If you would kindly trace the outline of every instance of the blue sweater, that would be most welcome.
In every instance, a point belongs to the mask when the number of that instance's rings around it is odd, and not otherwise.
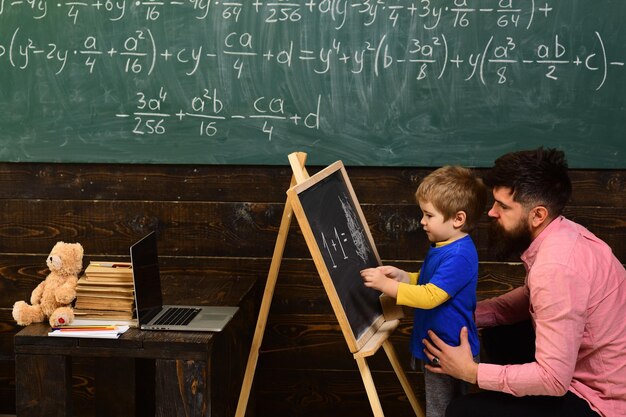
[[[469,235],[441,247],[430,247],[419,275],[419,285],[431,283],[445,291],[451,297],[446,302],[430,310],[415,309],[413,332],[411,342],[411,352],[416,358],[428,361],[423,351],[425,347],[421,340],[428,339],[427,331],[432,330],[445,342],[450,345],[456,346],[460,345],[460,330],[464,325],[468,330],[468,337],[473,356],[478,355],[480,349],[477,331],[473,316],[476,306],[476,290],[478,275],[478,256],[474,243]]]

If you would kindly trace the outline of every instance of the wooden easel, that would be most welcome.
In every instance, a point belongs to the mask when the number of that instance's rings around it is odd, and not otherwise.
[[[283,255],[290,226],[294,211],[289,199],[287,198],[269,271],[246,369],[236,411],[235,417],[245,417],[246,410],[264,333]],[[384,322],[372,337],[357,351],[353,353],[359,369],[373,413],[375,417],[383,417],[384,415],[369,367],[366,358],[375,354],[378,350],[382,346],[389,359],[392,366],[417,417],[425,417],[423,409],[414,394],[389,338],[399,324],[399,319]],[[309,176],[305,168],[306,154],[299,152],[289,154],[289,159],[293,173],[290,186],[292,187],[307,180]],[[340,325],[346,325],[340,321]]]

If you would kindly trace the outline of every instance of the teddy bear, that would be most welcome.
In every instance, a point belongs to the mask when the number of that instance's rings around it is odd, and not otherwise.
[[[76,296],[76,288],[79,274],[83,267],[83,246],[79,243],[67,243],[59,241],[53,247],[46,261],[50,272],[44,280],[31,292],[30,305],[23,301],[19,301],[14,304],[12,314],[18,325],[24,326],[34,323],[42,322],[48,317],[50,326],[55,327],[70,324],[74,318],[74,314],[71,304]]]

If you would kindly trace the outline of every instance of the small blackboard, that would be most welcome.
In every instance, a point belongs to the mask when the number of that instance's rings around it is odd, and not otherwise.
[[[381,262],[370,232],[345,170],[343,163],[338,161],[288,191],[289,198],[323,283],[350,349],[353,353],[358,351],[377,330],[385,320],[380,300],[381,293],[364,285],[360,275],[361,269],[379,266]]]

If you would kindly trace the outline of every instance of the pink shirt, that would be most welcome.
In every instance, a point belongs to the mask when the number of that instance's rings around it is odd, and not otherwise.
[[[479,327],[488,327],[499,324],[509,324],[531,317],[536,333],[536,345],[535,362],[519,365],[497,365],[481,363],[478,368],[478,386],[483,389],[507,392],[516,396],[533,395],[563,396],[568,390],[586,400],[593,409],[605,417],[626,417],[626,271],[608,246],[585,228],[562,217],[558,217],[541,232],[522,256],[527,272],[525,285],[497,298],[480,302],[476,310],[476,322]]]

